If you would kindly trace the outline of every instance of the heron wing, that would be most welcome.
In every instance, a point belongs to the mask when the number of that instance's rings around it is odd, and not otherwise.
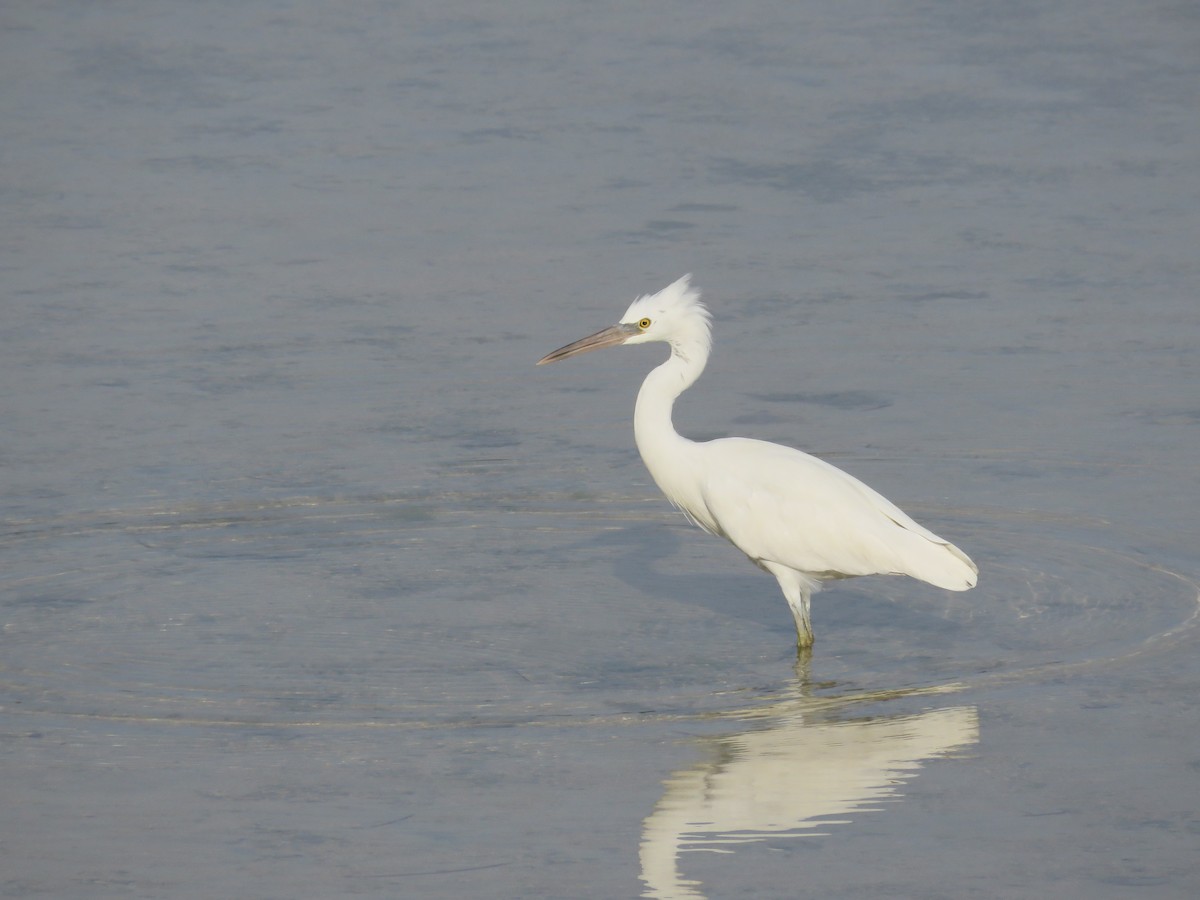
[[[775,562],[819,578],[873,574],[907,574],[942,586],[964,588],[974,583],[964,570],[965,554],[916,522],[886,498],[849,474],[815,457],[781,445],[747,439],[731,438],[705,444],[706,473],[702,494],[709,516],[721,532],[752,559]]]

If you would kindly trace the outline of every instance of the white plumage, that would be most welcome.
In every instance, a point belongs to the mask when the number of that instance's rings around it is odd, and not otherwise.
[[[800,648],[811,647],[810,595],[824,580],[874,574],[904,574],[947,590],[964,591],[976,585],[978,569],[964,552],[919,524],[875,490],[828,463],[790,447],[739,437],[696,443],[677,434],[670,418],[675,399],[701,375],[711,350],[710,316],[687,275],[657,293],[636,299],[616,325],[546,355],[539,365],[607,346],[662,341],[670,344],[671,357],[648,374],[639,392],[634,414],[635,442],[650,473],[667,498],[705,531],[727,538],[759,566],[776,577],[792,611]]]

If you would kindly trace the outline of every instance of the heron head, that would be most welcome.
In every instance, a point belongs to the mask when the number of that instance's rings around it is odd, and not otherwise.
[[[690,286],[690,275],[685,275],[656,294],[643,296],[634,301],[617,324],[556,350],[538,361],[538,365],[562,360],[589,351],[622,344],[634,344],[658,341],[668,342],[676,349],[696,343],[702,344],[706,351],[711,344],[709,312],[701,302],[699,293]]]
[[[623,342],[629,344],[663,341],[676,345],[700,340],[709,345],[710,314],[700,300],[700,293],[690,286],[691,275],[686,275],[655,294],[643,296],[633,302],[620,321],[621,325],[637,329]]]

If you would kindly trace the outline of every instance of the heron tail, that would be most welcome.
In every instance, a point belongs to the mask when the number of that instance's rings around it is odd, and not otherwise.
[[[965,591],[976,586],[978,578],[978,567],[964,552],[954,545],[944,541],[926,541],[923,552],[906,559],[906,574],[917,579],[941,588],[956,591]]]

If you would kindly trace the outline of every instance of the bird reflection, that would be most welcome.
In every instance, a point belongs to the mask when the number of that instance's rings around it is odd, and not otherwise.
[[[733,853],[737,845],[773,838],[821,835],[859,813],[879,810],[882,803],[899,798],[902,784],[915,776],[924,762],[974,744],[978,739],[978,719],[975,707],[951,707],[905,716],[834,721],[813,698],[799,697],[750,714],[771,723],[768,727],[712,739],[710,760],[674,773],[665,782],[664,794],[644,823],[640,854],[644,896],[664,900],[704,897],[699,882],[682,878],[679,856],[685,852]]]

